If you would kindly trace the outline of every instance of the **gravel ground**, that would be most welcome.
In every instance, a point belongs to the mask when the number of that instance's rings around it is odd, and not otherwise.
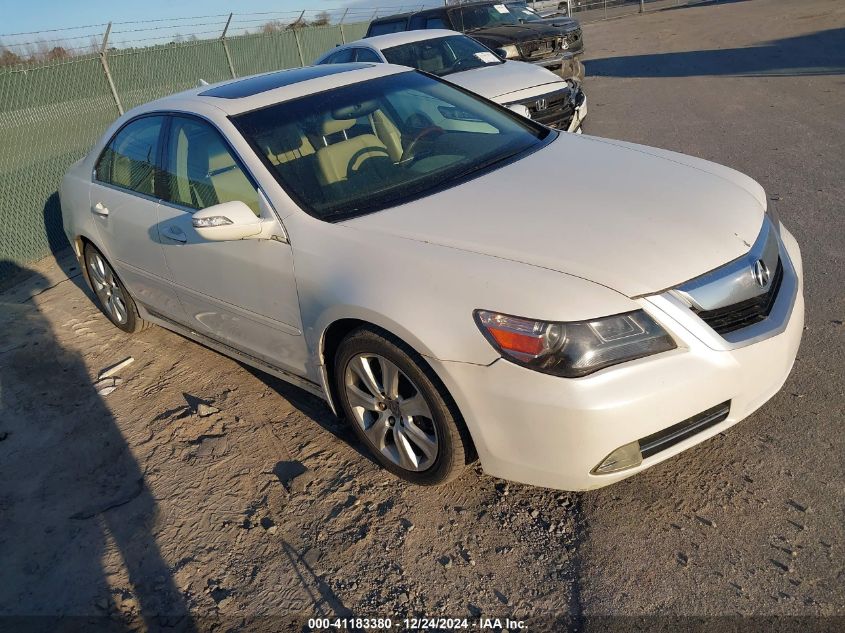
[[[753,416],[717,438],[612,488],[579,495],[510,484],[486,476],[476,467],[443,489],[410,488],[382,472],[319,400],[157,327],[131,337],[121,335],[94,307],[71,260],[36,265],[31,278],[0,294],[0,630],[75,628],[206,630],[301,628],[310,616],[437,616],[523,618],[536,631],[714,627],[714,620],[681,618],[742,615],[845,616],[845,442],[843,408],[845,185],[845,7],[835,0],[755,0],[681,8],[585,26],[590,117],[584,131],[686,152],[736,167],[761,181],[804,248],[808,326],[795,370],[783,391]],[[803,630],[845,627],[845,619],[777,620]],[[719,628],[766,626],[772,622],[721,618]],[[129,356],[135,361],[101,382],[98,373]],[[58,624],[47,617],[74,615]]]
[[[600,616],[688,616],[741,615],[840,616],[839,620],[779,620],[796,626],[845,628],[845,370],[845,92],[845,5],[835,0],[754,0],[679,8],[585,27],[587,88],[591,108],[585,132],[675,150],[723,163],[751,175],[764,186],[783,220],[802,245],[805,270],[806,330],[795,368],[784,389],[753,416],[721,435],[628,481],[582,496],[584,535],[579,549],[581,613],[589,629],[599,630],[612,621]],[[672,631],[678,624],[666,618],[648,621]],[[743,621],[765,628],[766,620]]]

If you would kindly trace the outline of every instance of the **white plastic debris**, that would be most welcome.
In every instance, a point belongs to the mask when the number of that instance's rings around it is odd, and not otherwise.
[[[130,356],[114,365],[100,371],[98,375],[98,381],[108,377],[112,376],[121,370],[133,363],[135,359]]]
[[[97,381],[94,385],[97,394],[101,396],[106,396],[115,390],[123,381],[121,378],[108,377]]]

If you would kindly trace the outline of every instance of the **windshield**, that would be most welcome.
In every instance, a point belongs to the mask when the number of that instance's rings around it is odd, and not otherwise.
[[[474,40],[463,35],[455,35],[405,44],[381,50],[387,61],[394,64],[413,67],[438,76],[442,76],[492,65],[499,65],[504,62],[488,49]]]
[[[439,191],[503,165],[538,148],[555,133],[522,117],[444,82],[417,72],[404,72],[322,92],[236,116],[231,119],[288,193],[309,213],[326,221],[334,221],[390,207]]]
[[[543,18],[533,9],[526,5],[518,4],[509,5],[510,11],[517,15],[519,20],[526,22],[543,21]]]
[[[493,5],[474,5],[452,9],[450,13],[452,20],[458,24],[463,24],[463,31],[469,31],[506,25],[516,25],[521,24],[516,16],[503,4]]]

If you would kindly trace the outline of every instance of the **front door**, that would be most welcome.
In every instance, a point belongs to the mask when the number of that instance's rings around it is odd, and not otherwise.
[[[173,116],[165,152],[163,201],[159,208],[159,231],[166,260],[177,293],[186,312],[189,327],[212,338],[298,375],[305,375],[306,349],[301,327],[291,248],[286,242],[268,239],[219,242],[205,241],[192,227],[192,212],[215,204],[237,200],[245,202],[257,215],[278,221],[269,205],[263,201],[256,185],[219,132],[204,120],[186,116]]]
[[[104,253],[136,301],[160,313],[173,318],[180,318],[183,313],[169,279],[169,274],[159,242],[157,228],[159,204],[156,189],[156,170],[165,116],[144,116],[132,121],[116,133],[98,160],[90,192],[90,210],[93,215]]]

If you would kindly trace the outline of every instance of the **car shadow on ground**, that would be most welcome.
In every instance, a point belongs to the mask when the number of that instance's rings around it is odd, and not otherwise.
[[[158,505],[111,412],[97,392],[81,354],[60,345],[47,319],[31,299],[20,302],[0,302],[0,619],[13,630],[123,630],[139,626],[151,631],[166,627],[176,631],[195,631],[183,594],[175,586],[170,567],[162,557],[154,533]],[[106,564],[115,550],[128,576],[131,591],[115,589],[112,577],[118,570]],[[26,284],[39,285],[40,275],[4,260],[3,267],[17,277],[28,276]]]
[[[603,58],[584,61],[587,76],[673,78],[699,76],[768,76],[777,77],[831,75],[845,74],[845,49],[840,45],[845,37],[845,29],[840,28],[821,31],[806,35],[777,40],[753,47],[660,53]]]
[[[351,447],[360,455],[380,467],[370,452],[359,440],[346,420],[334,415],[326,402],[302,389],[264,372],[243,363],[239,363],[243,368],[281,396],[288,402],[324,429]]]

